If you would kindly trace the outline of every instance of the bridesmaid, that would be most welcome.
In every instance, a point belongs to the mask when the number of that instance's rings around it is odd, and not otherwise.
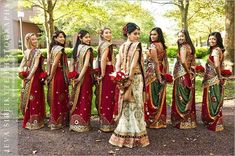
[[[146,91],[149,97],[145,104],[145,111],[147,126],[150,128],[164,128],[167,126],[166,123],[166,83],[163,81],[162,76],[164,76],[167,72],[168,74],[168,63],[165,42],[162,31],[160,28],[156,27],[151,30],[149,39],[151,44],[149,50],[147,61],[146,78]]]
[[[65,33],[62,31],[56,31],[53,35],[52,41],[50,45],[49,52],[49,65],[48,70],[49,68],[48,74],[49,72],[48,83],[48,102],[50,106],[50,113],[49,126],[51,130],[58,129],[62,128],[68,124],[69,106],[69,97],[68,82],[67,73],[68,71],[67,56],[64,50],[66,37]]]
[[[173,125],[177,128],[182,129],[195,128],[196,126],[196,121],[195,100],[195,87],[194,71],[193,67],[195,66],[195,49],[191,40],[189,34],[187,30],[183,29],[178,34],[178,52],[177,61],[174,68],[174,73],[173,71],[174,76],[173,97],[172,105],[171,110],[171,120]]]
[[[98,49],[98,60],[100,60],[99,67],[101,72],[101,76],[98,79],[99,83],[98,90],[98,94],[97,96],[99,100],[98,101],[98,108],[100,119],[100,130],[107,132],[113,131],[115,127],[115,123],[113,118],[114,104],[115,88],[116,86],[111,79],[112,78],[108,75],[114,71],[114,59],[115,59],[113,50],[113,46],[111,42],[112,37],[112,33],[110,28],[103,28],[100,33],[100,43]]]
[[[22,128],[26,128],[31,130],[35,129],[39,129],[43,127],[44,127],[45,111],[45,100],[44,93],[43,84],[40,79],[40,75],[43,71],[43,66],[44,58],[41,53],[37,48],[37,38],[35,34],[33,33],[28,33],[25,37],[25,47],[27,48],[25,52],[24,51],[24,56],[20,65],[20,72],[22,72],[23,71],[29,73],[27,77],[22,81],[24,81],[22,90],[21,91],[21,109],[22,113],[24,116]],[[25,68],[26,66],[26,71],[24,71],[24,66]]]
[[[224,80],[222,76],[221,75],[221,70],[223,67],[223,58],[224,58],[223,54],[225,50],[224,49],[222,38],[220,33],[218,32],[214,32],[210,34],[209,33],[208,42],[210,47],[209,50],[209,56],[206,64],[206,68],[203,83],[204,92],[203,90],[202,115],[202,120],[207,128],[210,130],[215,131],[221,131],[224,129],[222,112],[224,93]]]
[[[93,50],[91,46],[90,45],[91,40],[89,32],[85,30],[80,30],[78,34],[76,44],[73,50],[73,57],[71,61],[70,68],[70,72],[75,71],[79,73],[79,75],[74,81],[74,85],[72,89],[71,100],[70,98],[70,103],[72,107],[70,111],[70,130],[81,132],[89,131],[90,129],[91,106],[92,104],[92,96],[93,78],[92,74],[93,54]]]

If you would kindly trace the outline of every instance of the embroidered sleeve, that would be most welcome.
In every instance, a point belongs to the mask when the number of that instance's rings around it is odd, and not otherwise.
[[[180,52],[186,53],[186,51],[187,51],[185,46],[183,46],[180,48]]]
[[[153,44],[151,44],[149,48],[149,50],[156,50],[156,46]]]
[[[218,49],[214,49],[212,52],[211,56],[219,57],[219,50]]]

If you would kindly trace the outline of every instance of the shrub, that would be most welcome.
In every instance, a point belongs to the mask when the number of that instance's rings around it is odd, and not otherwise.
[[[208,52],[208,48],[206,47],[197,47],[195,48],[196,52],[196,58],[200,59],[205,57],[206,55],[207,57]],[[169,58],[173,58],[177,57],[177,46],[169,46],[167,49],[167,53]]]
[[[23,54],[19,54],[18,56],[17,54],[17,62],[20,63],[21,63],[21,62],[23,58]]]
[[[7,55],[13,56],[22,55],[22,50],[18,49],[12,49],[8,51],[7,50]]]
[[[169,58],[173,58],[177,57],[177,46],[169,46],[167,49],[167,54]]]
[[[200,59],[204,57],[208,54],[208,48],[206,47],[197,47],[196,50],[196,58],[199,58]]]

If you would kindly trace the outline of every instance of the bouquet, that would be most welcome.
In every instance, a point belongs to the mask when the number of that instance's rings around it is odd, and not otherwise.
[[[228,70],[221,70],[221,75],[224,77],[230,77],[232,75],[232,71]]]
[[[40,77],[41,81],[45,81],[45,80],[48,76],[47,72],[44,72],[40,73],[39,79]]]
[[[69,72],[68,75],[68,79],[71,80],[72,80],[72,85],[74,88],[75,84],[75,81],[73,80],[79,76],[79,73],[76,71],[71,71],[73,72]]]
[[[125,84],[128,80],[129,77],[127,73],[126,75],[126,73],[122,71],[117,71],[119,72],[114,72],[109,75],[110,76],[112,81],[116,82],[119,87],[121,91],[123,91],[124,94],[124,90],[127,88],[125,88]]]
[[[167,83],[172,83],[173,81],[173,76],[171,74],[167,73],[164,75],[164,77]]]
[[[27,71],[22,71],[21,73],[20,71],[18,75],[20,79],[21,77],[22,80],[26,78],[28,76],[29,72]]]
[[[94,70],[93,68],[93,73],[95,78],[98,78],[99,77],[101,72],[100,69],[101,68],[95,68]]]
[[[73,71],[71,72],[69,72],[68,75],[68,79],[73,79],[77,78],[79,74],[77,73],[79,72]]]
[[[122,71],[117,71],[119,72],[114,72],[110,74],[111,80],[118,82],[120,82],[128,78],[128,75],[126,74]]]
[[[201,65],[197,65],[195,68],[196,73],[204,73],[205,71],[204,67]]]

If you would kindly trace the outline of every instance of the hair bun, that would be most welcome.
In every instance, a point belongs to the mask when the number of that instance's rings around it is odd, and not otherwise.
[[[129,34],[136,30],[137,29],[141,30],[140,29],[139,26],[134,23],[130,22],[126,24],[123,28],[123,34],[126,38],[128,33],[129,33]]]
[[[126,24],[123,28],[123,35],[126,36],[127,36],[128,30],[127,26]]]

